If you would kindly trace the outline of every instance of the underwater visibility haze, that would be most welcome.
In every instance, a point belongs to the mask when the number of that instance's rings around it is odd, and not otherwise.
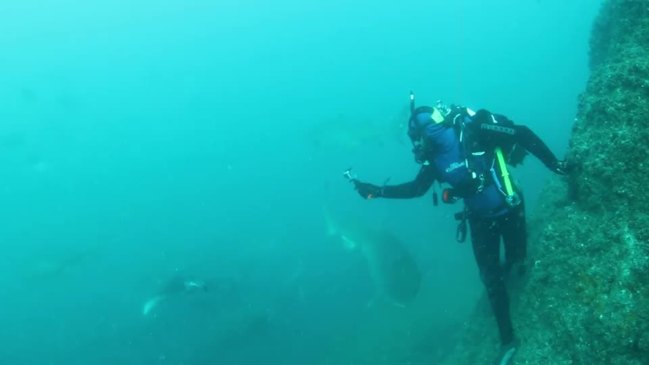
[[[169,0],[150,1],[6,0],[0,6],[0,164],[0,302],[0,363],[13,365],[138,364],[206,365],[211,364],[435,364],[447,359],[457,346],[468,321],[482,324],[486,331],[496,331],[491,316],[474,322],[475,311],[485,311],[483,289],[470,245],[455,243],[455,206],[434,207],[430,196],[405,201],[363,201],[342,174],[350,166],[359,179],[394,184],[412,179],[418,171],[406,132],[409,92],[414,90],[419,104],[446,102],[493,110],[535,130],[561,158],[566,153],[580,95],[589,77],[589,41],[600,0],[400,1],[239,1]],[[543,207],[536,199],[552,175],[537,160],[529,159],[514,172],[525,189],[529,214]],[[474,345],[487,351],[492,342]]]

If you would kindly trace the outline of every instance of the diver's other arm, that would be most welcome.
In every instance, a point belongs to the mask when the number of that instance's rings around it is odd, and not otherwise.
[[[524,125],[517,125],[503,115],[497,114],[493,114],[483,109],[477,112],[475,118],[481,134],[486,137],[485,139],[496,145],[509,145],[518,144],[537,158],[548,168],[552,171],[558,174],[565,175],[568,171],[566,162],[559,160],[549,148],[531,129]]]
[[[434,170],[427,165],[421,168],[415,180],[403,184],[379,186],[361,181],[356,179],[353,180],[354,185],[360,196],[366,199],[379,198],[377,197],[402,199],[413,198],[421,196],[430,188],[435,179]]]
[[[516,132],[515,136],[518,143],[536,157],[549,169],[557,174],[564,175],[568,173],[568,166],[566,162],[558,159],[545,143],[530,129],[528,127],[521,125],[514,126]]]

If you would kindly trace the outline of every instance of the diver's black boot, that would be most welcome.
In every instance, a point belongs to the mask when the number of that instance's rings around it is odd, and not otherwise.
[[[515,339],[506,344],[502,346],[501,350],[498,356],[494,362],[494,365],[513,365],[513,358],[518,349],[519,345],[519,341]]]

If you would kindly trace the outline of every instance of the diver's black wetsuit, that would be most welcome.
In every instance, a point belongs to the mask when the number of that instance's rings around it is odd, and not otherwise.
[[[436,180],[451,185],[456,196],[464,199],[469,222],[474,255],[493,311],[497,321],[502,345],[511,343],[514,339],[507,292],[504,279],[514,263],[523,263],[526,258],[527,248],[526,225],[524,204],[521,197],[519,205],[509,205],[500,190],[495,188],[497,176],[480,170],[477,166],[488,167],[490,163],[493,171],[494,147],[499,146],[511,156],[513,148],[518,147],[530,152],[552,170],[558,173],[563,173],[560,162],[545,144],[531,130],[524,126],[516,126],[504,117],[481,110],[470,117],[470,122],[464,130],[469,136],[462,145],[456,132],[451,127],[445,126],[446,130],[440,130],[438,135],[446,139],[430,147],[426,154],[426,161],[413,181],[397,185],[385,186],[373,191],[371,195],[387,198],[412,198],[422,196]],[[500,245],[501,237],[505,248],[505,265],[500,264]],[[375,186],[357,181],[356,186],[362,196],[363,184]],[[482,155],[464,152],[482,150]],[[496,118],[499,122],[494,125],[492,118]],[[483,179],[475,178],[476,172],[478,176],[482,175]]]

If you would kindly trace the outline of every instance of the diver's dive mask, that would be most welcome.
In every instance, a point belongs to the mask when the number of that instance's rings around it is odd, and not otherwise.
[[[446,116],[450,114],[451,109],[439,99],[436,103],[434,107],[426,106],[415,107],[415,96],[411,91],[410,98],[410,109],[411,113],[408,125],[408,135],[413,145],[413,152],[416,162],[422,164],[427,162],[426,157],[429,145],[425,135],[425,131],[429,126],[442,124],[446,121]]]
[[[434,123],[432,117],[434,112],[434,108],[426,106],[422,106],[415,109],[410,118],[409,125],[408,134],[413,146],[412,150],[415,160],[418,164],[422,164],[426,163],[427,159],[426,157],[428,149],[428,144],[424,134],[427,127]]]
[[[413,142],[413,146],[412,151],[415,161],[418,164],[427,164],[427,149],[423,141],[420,139],[419,141]]]
[[[413,144],[421,139],[425,128],[432,123],[432,115],[435,110],[431,107],[425,106],[421,106],[416,108],[411,114],[409,121],[408,128],[408,134]]]

